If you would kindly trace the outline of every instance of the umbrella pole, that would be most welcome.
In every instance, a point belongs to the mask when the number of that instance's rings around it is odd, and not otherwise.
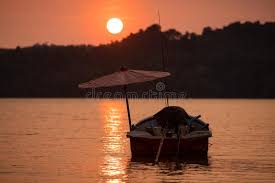
[[[124,90],[126,102],[128,116],[129,126],[130,132],[132,127],[131,126],[131,120],[130,111],[128,99],[127,92],[127,87],[128,86],[124,85]]]

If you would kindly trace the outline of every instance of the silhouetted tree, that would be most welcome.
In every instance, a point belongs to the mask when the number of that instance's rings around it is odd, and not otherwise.
[[[164,32],[165,37],[169,40],[180,40],[182,36],[182,34],[181,33],[174,29],[170,29]]]

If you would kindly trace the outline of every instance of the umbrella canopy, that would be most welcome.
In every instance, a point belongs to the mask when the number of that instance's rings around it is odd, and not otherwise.
[[[124,87],[126,103],[130,130],[131,132],[131,119],[129,106],[127,94],[126,85],[132,84],[135,83],[139,83],[149,81],[169,76],[171,74],[168,72],[151,71],[137,70],[128,70],[127,68],[123,67],[118,72],[112,73],[113,74],[103,76],[99,78],[85,83],[79,84],[79,88],[93,88],[104,87],[119,86],[123,85]]]
[[[117,86],[143,82],[150,81],[161,78],[169,76],[171,74],[168,72],[153,71],[135,70],[129,70],[125,68],[123,68],[119,71],[96,79],[85,83],[79,84],[79,88],[89,88],[108,87]]]

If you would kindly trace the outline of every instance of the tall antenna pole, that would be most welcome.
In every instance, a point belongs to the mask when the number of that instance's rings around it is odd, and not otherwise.
[[[165,71],[166,70],[165,65],[164,50],[164,42],[162,32],[160,32],[161,42],[161,55],[162,59],[161,57],[162,61],[162,70]],[[161,28],[160,16],[159,9],[158,11],[158,17],[159,25]]]
[[[166,69],[165,64],[164,47],[164,35],[163,37],[162,32],[160,29],[161,43],[161,49],[162,65],[162,69],[165,73]],[[169,106],[169,97],[167,93],[166,98],[166,106]],[[161,28],[160,16],[159,9],[158,11],[158,17],[159,25]],[[166,91],[167,83],[165,77],[164,79],[165,88],[164,92]]]

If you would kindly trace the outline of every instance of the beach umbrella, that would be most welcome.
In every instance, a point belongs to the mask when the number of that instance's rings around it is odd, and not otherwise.
[[[130,84],[139,83],[150,81],[161,78],[169,76],[171,74],[168,72],[153,71],[135,70],[129,70],[125,67],[121,67],[120,71],[107,75],[100,77],[94,80],[89,81],[81,84],[79,84],[79,88],[95,88],[106,87],[119,86],[123,86],[124,88],[125,95],[127,108],[129,124],[131,131],[131,120],[129,106],[127,94],[127,90],[126,86]]]

